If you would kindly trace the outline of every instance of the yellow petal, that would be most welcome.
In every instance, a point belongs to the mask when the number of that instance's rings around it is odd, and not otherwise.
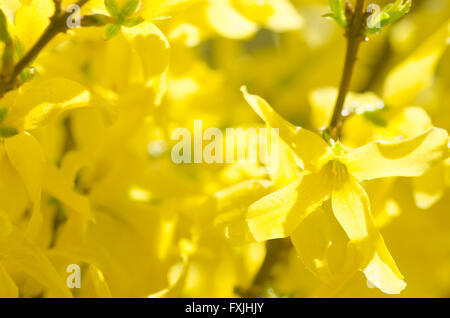
[[[27,133],[21,133],[5,140],[5,145],[6,151],[12,165],[18,172],[24,182],[26,188],[31,201],[33,202],[33,211],[29,226],[29,234],[33,236],[37,235],[43,221],[40,209],[40,204],[42,185],[45,163],[44,155],[40,144],[33,136]]]
[[[5,123],[16,127],[20,129],[30,130],[46,123],[62,111],[82,107],[89,106],[90,94],[84,86],[73,81],[57,77],[44,77],[35,79],[32,81],[23,85],[20,89],[18,94],[8,98],[15,98],[14,103],[10,110],[9,114]]]
[[[157,18],[163,18],[177,13],[182,10],[184,10],[188,7],[194,4],[203,1],[201,0],[157,0],[159,1],[151,0],[141,0],[141,7],[139,13],[143,18],[151,20]]]
[[[329,190],[329,180],[325,175],[319,174],[310,174],[298,179],[281,189],[266,196],[252,204],[248,209],[247,220],[248,225],[255,239],[260,242],[266,240],[286,237],[291,234],[302,220],[305,217],[316,209],[327,198]]]
[[[337,175],[332,195],[332,201],[333,211],[340,224],[341,224],[350,240],[354,240],[359,241],[365,239],[369,234],[369,227],[373,224],[367,224],[372,218],[368,209],[369,209],[365,192],[351,177],[343,164],[337,162]]]
[[[5,140],[5,145],[7,153],[11,163],[19,173],[23,179],[26,187],[31,199],[33,200],[38,197],[42,186],[43,169],[45,164],[45,158],[41,147],[38,141],[31,135],[27,133],[22,133]]]
[[[90,264],[89,269],[89,274],[94,286],[95,291],[98,298],[112,298],[111,293],[108,285],[105,280],[103,273],[96,265],[92,264]]]
[[[448,134],[445,130],[436,128],[431,128],[419,136],[398,142],[374,142],[349,152],[346,157],[347,161],[347,165],[351,173],[360,180],[368,180],[378,178],[397,176],[406,176],[408,177],[419,176],[426,172],[432,166],[447,156],[448,149],[447,145],[448,141]]]
[[[7,212],[12,221],[15,222],[22,218],[24,212],[29,204],[29,196],[22,180],[18,172],[12,165],[3,147],[0,147],[0,208]]]
[[[270,3],[273,9],[273,14],[270,16],[265,24],[268,28],[276,32],[284,32],[294,30],[301,28],[304,22],[302,17],[299,14],[294,6],[287,0],[271,0]]]
[[[392,269],[386,262],[382,260],[380,255],[375,252],[374,256],[367,266],[363,271],[366,277],[369,281],[383,292],[387,294],[399,294],[405,287],[406,289],[406,284],[401,277],[396,275]]]
[[[49,260],[37,246],[18,230],[14,230],[6,239],[0,239],[0,255],[9,263],[25,272],[41,284],[46,287],[53,297],[72,297],[72,296],[63,279],[58,274],[56,270]]]
[[[131,28],[123,28],[123,32],[126,38],[127,38],[138,55],[141,61],[144,72],[145,81],[150,81],[153,77],[163,75],[168,66],[169,60],[169,50],[170,46],[168,41],[162,32],[151,22],[145,22]]]
[[[383,97],[388,104],[394,107],[405,106],[411,105],[420,92],[428,87],[432,84],[436,68],[449,43],[448,39],[450,32],[449,28],[450,24],[448,21],[426,41],[407,59],[393,70],[388,76],[384,85]]]
[[[303,20],[293,5],[287,0],[235,0],[231,2],[248,19],[264,26],[276,32],[284,32],[299,29],[303,24]]]
[[[392,116],[389,121],[387,129],[390,134],[394,135],[399,135],[407,137],[413,137],[424,132],[432,127],[432,120],[424,109],[419,107],[406,107],[398,111],[398,113]]]
[[[300,170],[298,165],[298,161],[295,154],[292,149],[288,146],[283,141],[279,143],[279,157],[277,163],[274,159],[272,166],[269,165],[271,173],[270,176],[271,180],[278,186],[282,186],[286,185],[296,178]]]
[[[357,260],[348,247],[348,239],[341,227],[334,217],[322,208],[318,209],[305,218],[297,228],[291,235],[291,240],[296,250],[298,255],[307,268],[320,280],[331,288],[338,289],[358,270]]]
[[[75,183],[76,178],[81,169],[90,165],[90,162],[87,155],[83,152],[74,150],[67,153],[64,156],[61,163],[61,171],[62,173],[68,181],[73,186]]]
[[[255,34],[258,29],[257,25],[243,16],[231,5],[230,0],[213,0],[208,3],[206,10],[206,15],[209,23],[216,32],[225,37],[235,39],[245,39]]]
[[[231,5],[235,8],[244,16],[250,20],[255,22],[259,24],[262,24],[266,23],[269,17],[274,14],[274,9],[272,4],[270,0],[231,0]]]
[[[148,295],[148,298],[172,298],[179,297],[182,291],[186,281],[190,263],[189,259],[186,255],[182,254],[182,260],[180,263],[176,264],[169,270],[168,277],[168,287],[158,292]]]
[[[9,218],[9,217],[4,211],[0,210],[0,238],[2,238],[6,237],[12,232],[13,226]]]
[[[83,89],[78,96],[59,104],[44,103],[34,108],[26,115],[24,125],[24,130],[31,130],[39,127],[44,125],[48,123],[58,115],[62,112],[72,109],[83,107],[85,107],[89,105],[90,96],[88,91]]]
[[[337,172],[337,176],[332,194],[332,202],[333,212],[336,218],[343,228],[352,243],[356,247],[361,263],[361,269],[369,281],[382,291],[389,294],[396,294],[401,292],[406,286],[402,276],[388,250],[380,233],[379,233],[370,210],[369,200],[365,191],[347,171],[345,166],[341,165]]]
[[[25,47],[29,48],[37,41],[49,23],[49,19],[52,15],[54,10],[54,5],[52,0],[31,0],[20,8],[17,12],[15,18],[16,34]]]
[[[257,95],[248,94],[246,87],[242,87],[241,90],[246,100],[256,113],[272,128],[279,129],[280,137],[294,150],[297,155],[303,162],[305,169],[310,170],[315,170],[316,161],[327,152],[328,145],[320,136],[310,131],[303,128],[294,126],[279,115],[272,108],[266,101]]]
[[[94,221],[95,219],[91,211],[89,199],[85,196],[81,195],[77,193],[73,190],[72,181],[67,178],[61,171],[52,164],[47,164],[45,171],[45,178],[43,183],[43,187],[45,191],[62,202],[64,204],[70,208],[86,217],[89,221],[90,220]]]
[[[254,241],[253,235],[251,234],[246,221],[246,215],[249,205],[259,198],[270,193],[272,188],[273,182],[266,180],[252,180],[248,181],[245,181],[228,188],[222,190],[215,193],[214,197],[216,198],[218,214],[214,221],[216,227],[225,227],[225,236],[232,245],[244,245]]]
[[[17,298],[19,297],[19,293],[18,288],[14,281],[12,279],[8,274],[2,264],[0,262],[0,298]]]

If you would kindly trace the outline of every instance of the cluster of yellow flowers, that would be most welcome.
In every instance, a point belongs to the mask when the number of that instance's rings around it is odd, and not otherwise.
[[[450,297],[450,165],[449,150],[450,106],[450,1],[438,0],[373,1],[384,8],[380,25],[361,46],[350,91],[343,107],[343,121],[339,139],[322,132],[333,116],[345,51],[345,0],[0,0],[0,244],[0,297],[336,297],[387,296]],[[176,164],[171,156],[173,130],[182,127],[194,131],[194,120],[202,120],[203,128],[277,127],[281,139],[277,170],[258,162]],[[412,10],[401,20],[394,12]],[[331,10],[336,23],[323,17]]]

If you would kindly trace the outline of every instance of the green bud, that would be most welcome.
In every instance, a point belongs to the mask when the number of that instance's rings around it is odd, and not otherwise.
[[[328,0],[330,8],[332,12],[328,14],[325,15],[325,17],[329,17],[335,20],[338,25],[344,28],[348,25],[346,17],[346,0]]]
[[[116,0],[105,0],[104,2],[106,9],[111,16],[114,17],[118,17],[119,15],[119,8],[118,4]]]
[[[141,1],[139,0],[128,0],[122,7],[120,10],[120,15],[124,17],[128,17],[135,13],[139,7],[141,3]]]
[[[380,32],[384,27],[395,22],[400,19],[404,16],[410,11],[412,4],[412,0],[396,0],[396,1],[387,5],[380,11],[375,9],[372,15],[369,18],[367,24],[367,33],[372,34]],[[375,8],[374,5],[369,5],[369,10],[371,6]]]
[[[3,11],[3,10],[0,9],[0,41],[7,43],[10,38],[9,32],[8,29],[8,25],[6,16]]]
[[[104,36],[106,40],[110,39],[118,35],[121,29],[121,28],[120,24],[116,23],[110,23],[106,25],[105,29]]]
[[[143,19],[139,17],[135,17],[137,18],[129,18],[125,20],[122,22],[122,26],[129,27],[133,27],[143,22]]]

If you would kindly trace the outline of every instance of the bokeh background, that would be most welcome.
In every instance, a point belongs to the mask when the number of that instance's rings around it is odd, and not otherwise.
[[[37,235],[16,234],[0,245],[2,279],[17,287],[18,295],[25,297],[48,297],[64,295],[67,264],[80,264],[82,272],[82,288],[68,291],[75,297],[243,297],[257,284],[254,296],[275,297],[450,297],[450,196],[448,190],[448,168],[444,162],[422,180],[398,178],[365,183],[378,226],[408,285],[400,295],[387,295],[369,285],[362,273],[358,273],[338,288],[314,275],[299,257],[288,241],[263,243],[251,242],[244,224],[248,206],[266,194],[286,184],[285,176],[272,183],[256,164],[174,164],[171,159],[171,132],[180,126],[193,130],[193,120],[201,119],[204,127],[263,127],[262,122],[244,100],[240,91],[242,85],[268,100],[273,108],[294,124],[316,131],[327,124],[342,72],[346,44],[343,30],[331,20],[322,17],[330,11],[326,0],[273,0],[264,5],[244,0],[179,1],[181,5],[153,7],[150,19],[160,33],[132,46],[125,32],[105,42],[102,27],[80,28],[58,35],[33,62],[34,81],[57,77],[76,82],[89,92],[90,98],[85,107],[70,107],[26,130],[39,141],[46,159],[64,174],[71,192],[64,194],[43,190],[40,201],[43,224]],[[373,139],[390,140],[400,135],[408,136],[431,125],[450,130],[450,23],[450,2],[445,0],[414,0],[411,12],[401,20],[368,38],[361,48],[352,83],[355,104],[382,104],[386,109],[379,117],[355,115],[343,127],[343,143],[354,148]],[[33,204],[18,172],[13,170],[2,147],[0,175],[0,206],[18,232],[26,230]],[[1,1],[1,7],[17,25],[17,11],[24,5],[45,6],[32,1]],[[38,37],[39,29],[15,26],[26,50]],[[83,12],[106,14],[102,2],[90,1]],[[31,94],[23,98],[39,108],[49,101]],[[281,251],[273,265],[266,265],[274,250]],[[89,204],[89,213],[79,206]],[[391,1],[374,1],[383,6]],[[32,14],[45,14],[41,8]],[[0,103],[7,105],[7,95]],[[52,90],[47,85],[40,90]]]

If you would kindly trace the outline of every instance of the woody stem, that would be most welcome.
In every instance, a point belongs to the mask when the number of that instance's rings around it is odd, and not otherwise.
[[[342,114],[346,97],[349,91],[352,77],[357,58],[358,51],[361,43],[364,39],[365,35],[365,26],[366,24],[364,20],[366,16],[366,0],[356,0],[355,8],[353,12],[350,12],[348,24],[346,32],[347,44],[347,48],[343,73],[335,106],[332,118],[327,130],[334,139],[339,138],[340,132],[342,126],[343,118]]]
[[[25,69],[39,54],[46,45],[58,34],[62,32],[66,32],[69,28],[66,23],[71,14],[67,12],[62,12],[60,5],[60,1],[55,0],[55,14],[50,18],[50,23],[44,32],[33,46],[17,63],[12,70],[11,74],[0,82],[0,98],[20,84],[17,83],[17,78]],[[88,2],[88,0],[80,0],[77,4],[80,8]]]

